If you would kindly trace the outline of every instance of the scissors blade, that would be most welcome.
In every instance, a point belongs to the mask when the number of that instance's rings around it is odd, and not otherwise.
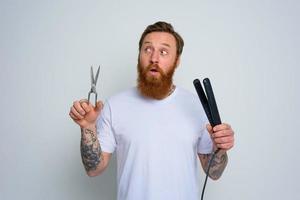
[[[91,72],[90,70],[91,78],[91,84],[93,87],[94,81],[95,83],[94,78],[93,67],[91,65]]]
[[[100,65],[97,70],[95,79],[94,80],[94,84],[96,85],[98,78],[100,70]]]

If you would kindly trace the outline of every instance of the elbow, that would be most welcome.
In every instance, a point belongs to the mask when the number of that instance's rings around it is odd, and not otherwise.
[[[214,181],[215,181],[219,180],[221,176],[209,176],[211,180],[212,179]]]
[[[209,179],[212,179],[214,181],[219,180],[223,173],[223,169],[222,171],[218,171],[210,172],[208,176],[211,178]]]
[[[102,174],[106,167],[102,168],[99,168],[95,170],[86,171],[87,175],[90,177],[94,177],[98,176]]]
[[[107,167],[107,162],[102,162],[99,164],[94,168],[86,168],[86,174],[90,177],[95,177],[101,175],[103,172]]]
[[[97,175],[97,174],[89,172],[87,172],[87,175],[90,177],[96,177]]]
[[[96,177],[96,176],[100,175],[100,173],[96,171],[88,171],[86,172],[89,177]]]

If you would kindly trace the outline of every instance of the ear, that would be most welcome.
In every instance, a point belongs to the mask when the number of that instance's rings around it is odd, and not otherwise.
[[[180,58],[182,57],[178,56],[176,62],[176,67],[174,68],[177,68],[178,67],[180,63]]]

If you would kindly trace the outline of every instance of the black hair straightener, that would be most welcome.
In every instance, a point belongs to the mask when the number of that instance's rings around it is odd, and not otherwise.
[[[195,79],[193,82],[194,85],[200,100],[205,111],[207,117],[211,126],[213,127],[217,125],[221,124],[221,121],[218,110],[214,95],[210,81],[207,77],[203,80],[203,84],[206,92],[206,95],[204,91],[199,80],[200,79]],[[201,200],[203,200],[204,193],[208,177],[208,176],[212,161],[217,153],[218,153],[219,149],[218,149],[214,152],[212,152],[212,155],[207,168],[205,181],[203,187],[201,196]]]

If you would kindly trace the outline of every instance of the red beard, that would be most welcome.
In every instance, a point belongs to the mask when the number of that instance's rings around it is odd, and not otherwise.
[[[162,69],[156,64],[149,65],[144,70],[142,66],[141,66],[139,60],[138,63],[138,67],[137,65],[138,73],[138,77],[137,81],[138,85],[138,89],[143,96],[160,100],[164,98],[169,95],[170,90],[173,83],[173,75],[175,71],[176,65],[176,61],[174,64],[171,69],[171,70],[166,73],[164,73]],[[148,72],[152,70],[156,70],[156,75],[152,75]]]

